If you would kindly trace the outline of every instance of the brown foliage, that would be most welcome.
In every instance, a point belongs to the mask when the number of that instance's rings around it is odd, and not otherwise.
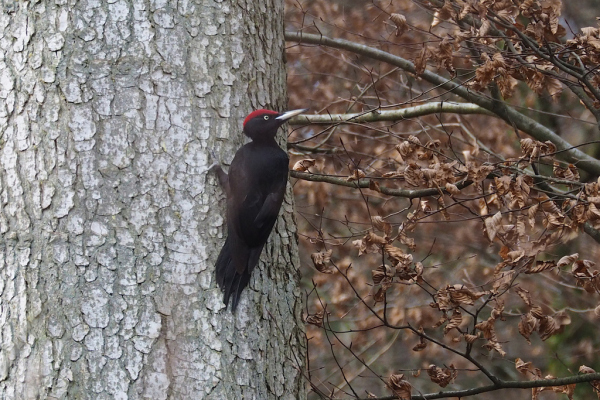
[[[310,106],[318,114],[376,112],[415,107],[430,102],[459,100],[455,91],[426,81],[427,74],[434,73],[493,103],[497,116],[436,113],[394,121],[356,122],[332,126],[314,125],[293,132],[288,139],[295,171],[319,170],[319,174],[338,179],[339,185],[294,180],[301,250],[320,273],[311,269],[305,277],[311,382],[334,397],[353,396],[359,387],[385,397],[385,386],[397,396],[410,396],[412,387],[398,371],[413,371],[412,383],[422,391],[440,391],[436,386],[451,385],[452,390],[469,387],[465,375],[473,379],[501,367],[497,357],[532,359],[551,348],[569,365],[576,358],[592,363],[600,338],[589,333],[600,318],[600,273],[592,261],[600,256],[597,244],[583,233],[600,227],[600,180],[581,160],[567,159],[560,141],[533,135],[504,116],[503,108],[513,108],[560,134],[559,139],[581,145],[597,139],[595,113],[600,107],[597,90],[600,80],[600,29],[589,26],[565,39],[559,0],[414,1],[341,3],[311,0],[303,3],[287,1],[287,28],[362,43],[414,62],[413,72],[366,56],[322,46],[289,44],[288,59],[291,108]],[[542,379],[552,357],[531,363],[517,362],[517,369],[529,379]],[[574,385],[545,389],[573,396]],[[419,335],[419,343],[406,339],[405,331]],[[373,377],[380,381],[379,393],[373,386]],[[432,382],[418,374],[425,369]],[[592,147],[582,146],[591,155]]]

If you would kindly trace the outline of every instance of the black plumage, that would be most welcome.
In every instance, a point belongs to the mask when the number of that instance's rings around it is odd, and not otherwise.
[[[237,151],[229,169],[229,174],[225,173],[219,165],[215,167],[221,184],[227,194],[227,220],[228,236],[216,262],[216,279],[219,286],[224,293],[224,302],[227,307],[231,298],[233,312],[236,308],[242,291],[248,284],[253,270],[258,262],[262,250],[276,221],[284,197],[288,174],[288,155],[276,144],[275,137],[278,129],[286,120],[306,110],[297,110],[281,113],[269,110],[256,110],[244,120],[244,134],[253,141],[243,146]]]

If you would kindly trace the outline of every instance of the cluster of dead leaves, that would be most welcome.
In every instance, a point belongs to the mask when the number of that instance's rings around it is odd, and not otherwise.
[[[399,248],[389,244],[384,244],[383,249],[384,253],[387,254],[389,260],[393,265],[384,264],[371,271],[374,285],[379,285],[379,288],[373,297],[376,302],[380,302],[384,300],[385,293],[393,285],[394,278],[398,278],[399,281],[408,284],[413,284],[422,281],[423,266],[419,261],[413,265],[413,258],[411,254],[405,252]]]
[[[514,68],[509,66],[500,52],[496,52],[491,57],[486,53],[482,53],[481,56],[482,63],[475,71],[475,79],[468,84],[476,90],[481,90],[486,88],[493,81],[497,84],[503,97],[507,98],[511,97],[518,82],[511,74],[515,73]]]
[[[557,149],[553,143],[549,141],[542,142],[529,138],[525,138],[520,140],[520,146],[525,158],[532,160],[537,160],[540,156],[544,156],[555,153]]]
[[[483,336],[487,341],[487,342],[483,347],[490,351],[494,350],[503,356],[506,354],[501,345],[498,339],[495,329],[495,323],[498,319],[503,320],[504,302],[500,299],[498,299],[491,313],[490,317],[486,320],[479,323],[475,325],[476,329],[482,332]]]
[[[596,265],[593,261],[587,260],[579,260],[579,253],[575,253],[571,255],[562,257],[557,264],[558,268],[571,265],[571,273],[575,280],[577,286],[581,287],[588,293],[600,294],[600,271],[592,268]],[[595,317],[600,319],[600,304],[594,310]]]
[[[545,90],[552,96],[559,94],[563,88],[558,78],[558,68],[547,60],[522,49],[531,46],[544,47],[548,42],[559,43],[559,39],[567,32],[559,22],[561,11],[561,0],[489,0],[478,2],[472,2],[464,0],[448,0],[439,5],[431,5],[435,12],[431,27],[435,27],[443,21],[454,21],[457,32],[443,37],[439,45],[431,48],[425,45],[414,59],[416,74],[423,74],[428,60],[437,61],[437,68],[443,68],[455,75],[455,60],[461,60],[462,43],[466,41],[480,44],[484,50],[480,52],[480,60],[473,79],[467,84],[477,90],[485,89],[491,82],[495,83],[504,98],[512,97],[517,81],[523,81],[539,95]],[[581,34],[567,43],[573,54],[585,54],[589,65],[598,65],[600,52],[595,49],[593,56],[589,56],[590,47],[600,46],[597,29],[586,28]],[[500,30],[504,35],[505,41],[511,43],[501,49],[493,45]],[[572,63],[579,65],[580,59],[573,55]],[[529,39],[519,36],[515,31],[523,32]],[[502,55],[508,53],[506,49],[510,49],[512,53],[510,57]],[[505,26],[501,26],[496,22],[503,22]]]
[[[560,311],[552,315],[546,315],[540,306],[532,302],[529,291],[517,286],[516,292],[529,308],[528,312],[522,315],[519,324],[519,332],[531,345],[530,336],[536,330],[540,338],[544,341],[553,335],[562,332],[565,326],[571,324],[571,319],[564,311]]]
[[[315,267],[319,272],[327,274],[332,274],[336,272],[335,268],[331,264],[331,257],[333,250],[329,249],[330,250],[314,253],[311,254],[311,258]]]
[[[454,365],[452,364],[448,367],[441,368],[431,363],[426,370],[432,382],[436,383],[441,387],[445,387],[449,384],[453,383],[457,376],[457,371]],[[404,378],[404,374],[392,374],[388,379],[388,386],[399,399],[404,399],[406,400],[411,399],[412,385]],[[420,369],[417,373],[412,375],[417,376],[420,374]]]
[[[449,367],[441,368],[433,364],[432,364],[427,368],[427,372],[432,382],[436,383],[441,387],[446,387],[448,384],[453,383],[457,376],[457,370],[452,363]]]
[[[487,294],[490,292],[485,291],[476,291],[461,284],[457,284],[453,285],[449,285],[442,289],[438,290],[434,296],[435,301],[430,306],[441,311],[448,311],[457,309],[462,305],[473,305],[474,301]]]
[[[600,29],[597,27],[584,27],[579,34],[572,39],[566,41],[569,51],[569,58],[572,63],[577,63],[581,62],[585,65],[596,65],[600,64]],[[596,87],[600,86],[600,75],[596,69],[592,69],[588,78],[591,83]],[[584,89],[594,101],[593,107],[600,110],[600,100],[599,100],[589,93],[588,89],[584,85]]]
[[[599,182],[582,185],[578,182],[579,173],[576,167],[570,163],[565,169],[555,162],[553,171],[556,178],[572,182],[583,188],[577,196],[566,197],[565,199],[551,198],[544,192],[538,190],[532,176],[516,173],[514,168],[502,168],[503,176],[494,176],[494,180],[488,187],[488,192],[493,194],[479,201],[480,213],[484,217],[484,231],[489,241],[500,240],[507,250],[500,253],[504,260],[503,266],[508,265],[514,267],[518,261],[523,259],[527,261],[526,265],[531,268],[527,273],[535,273],[551,268],[551,265],[536,264],[535,269],[531,264],[536,256],[550,246],[566,242],[577,236],[582,224],[589,222],[597,225],[600,221],[600,203]],[[542,157],[550,158],[557,151],[553,143],[536,141],[528,138],[521,140],[522,156],[516,160],[506,160],[505,165],[521,165],[535,162]],[[540,235],[536,234],[536,224],[540,220],[545,231]],[[531,237],[537,237],[534,241]]]
[[[562,209],[567,210],[570,218],[578,226],[586,222],[590,222],[594,228],[600,228],[600,177],[596,182],[586,183],[579,195],[579,199],[570,199],[564,202]]]
[[[457,185],[459,181],[470,182],[474,186],[478,186],[496,167],[489,165],[482,165],[469,161],[463,163],[447,158],[439,140],[429,140],[424,146],[416,136],[409,136],[407,140],[402,141],[396,148],[399,155],[399,162],[403,165],[398,170],[384,173],[383,178],[403,178],[409,186],[445,189],[451,195],[457,195],[461,192]]]
[[[574,52],[570,54],[577,54],[582,63],[587,64],[600,64],[600,29],[597,27],[584,27],[579,34],[576,35],[573,39],[567,40],[567,44]]]
[[[540,369],[535,367],[531,362],[525,362],[518,357],[515,361],[515,368],[530,380],[534,381],[544,379],[556,379],[556,377],[549,374],[543,377]],[[532,388],[532,400],[537,400],[540,392],[551,390],[552,392],[566,394],[570,400],[573,400],[576,384],[568,384],[570,385],[542,387]],[[589,373],[596,373],[593,369],[584,365],[579,368],[579,372],[584,374]],[[600,400],[600,381],[592,381],[591,383]]]
[[[575,279],[576,285],[583,288],[586,292],[600,294],[600,271],[591,268],[595,266],[595,262],[588,260],[579,260],[579,253],[575,253],[568,256],[561,257],[557,264],[558,268],[571,265],[571,274]]]
[[[489,350],[494,350],[504,356],[505,353],[498,339],[495,328],[495,324],[497,320],[504,321],[503,315],[504,305],[504,301],[500,298],[510,286],[514,278],[514,272],[500,272],[494,281],[493,288],[489,291],[480,291],[469,288],[461,284],[449,285],[442,289],[438,290],[434,296],[435,301],[430,304],[431,307],[439,310],[443,313],[440,319],[434,326],[434,328],[446,324],[444,328],[444,335],[448,334],[451,330],[456,329],[467,344],[472,344],[482,335],[486,342],[483,347]],[[470,306],[474,305],[476,300],[486,295],[492,296],[487,300],[495,300],[495,305],[487,319],[475,324],[475,328],[479,333],[464,331],[460,328],[463,323],[463,318],[462,311],[465,306]],[[452,340],[460,342],[460,337]]]

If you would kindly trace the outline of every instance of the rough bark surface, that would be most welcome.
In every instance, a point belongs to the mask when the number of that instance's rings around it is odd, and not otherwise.
[[[285,108],[285,74],[283,64],[283,6],[279,0],[108,0],[4,1],[0,13],[0,331],[0,398],[5,399],[293,399],[305,397],[300,370],[303,364],[301,305],[298,287],[298,264],[291,196],[287,195],[283,213],[235,316],[223,309],[222,296],[215,284],[213,264],[224,238],[223,195],[212,174],[207,173],[209,148],[215,148],[226,161],[242,143],[241,119],[253,108]]]

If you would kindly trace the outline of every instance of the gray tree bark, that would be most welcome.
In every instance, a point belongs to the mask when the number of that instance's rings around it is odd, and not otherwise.
[[[224,310],[221,293],[215,285],[213,264],[224,240],[224,200],[214,176],[208,172],[208,149],[215,147],[226,161],[243,142],[241,120],[253,108],[285,109],[285,73],[283,63],[283,6],[280,0],[103,0],[2,1],[0,18],[0,399],[293,399],[305,397],[302,375],[304,356],[297,250],[290,192],[284,201],[284,211],[235,316]]]

